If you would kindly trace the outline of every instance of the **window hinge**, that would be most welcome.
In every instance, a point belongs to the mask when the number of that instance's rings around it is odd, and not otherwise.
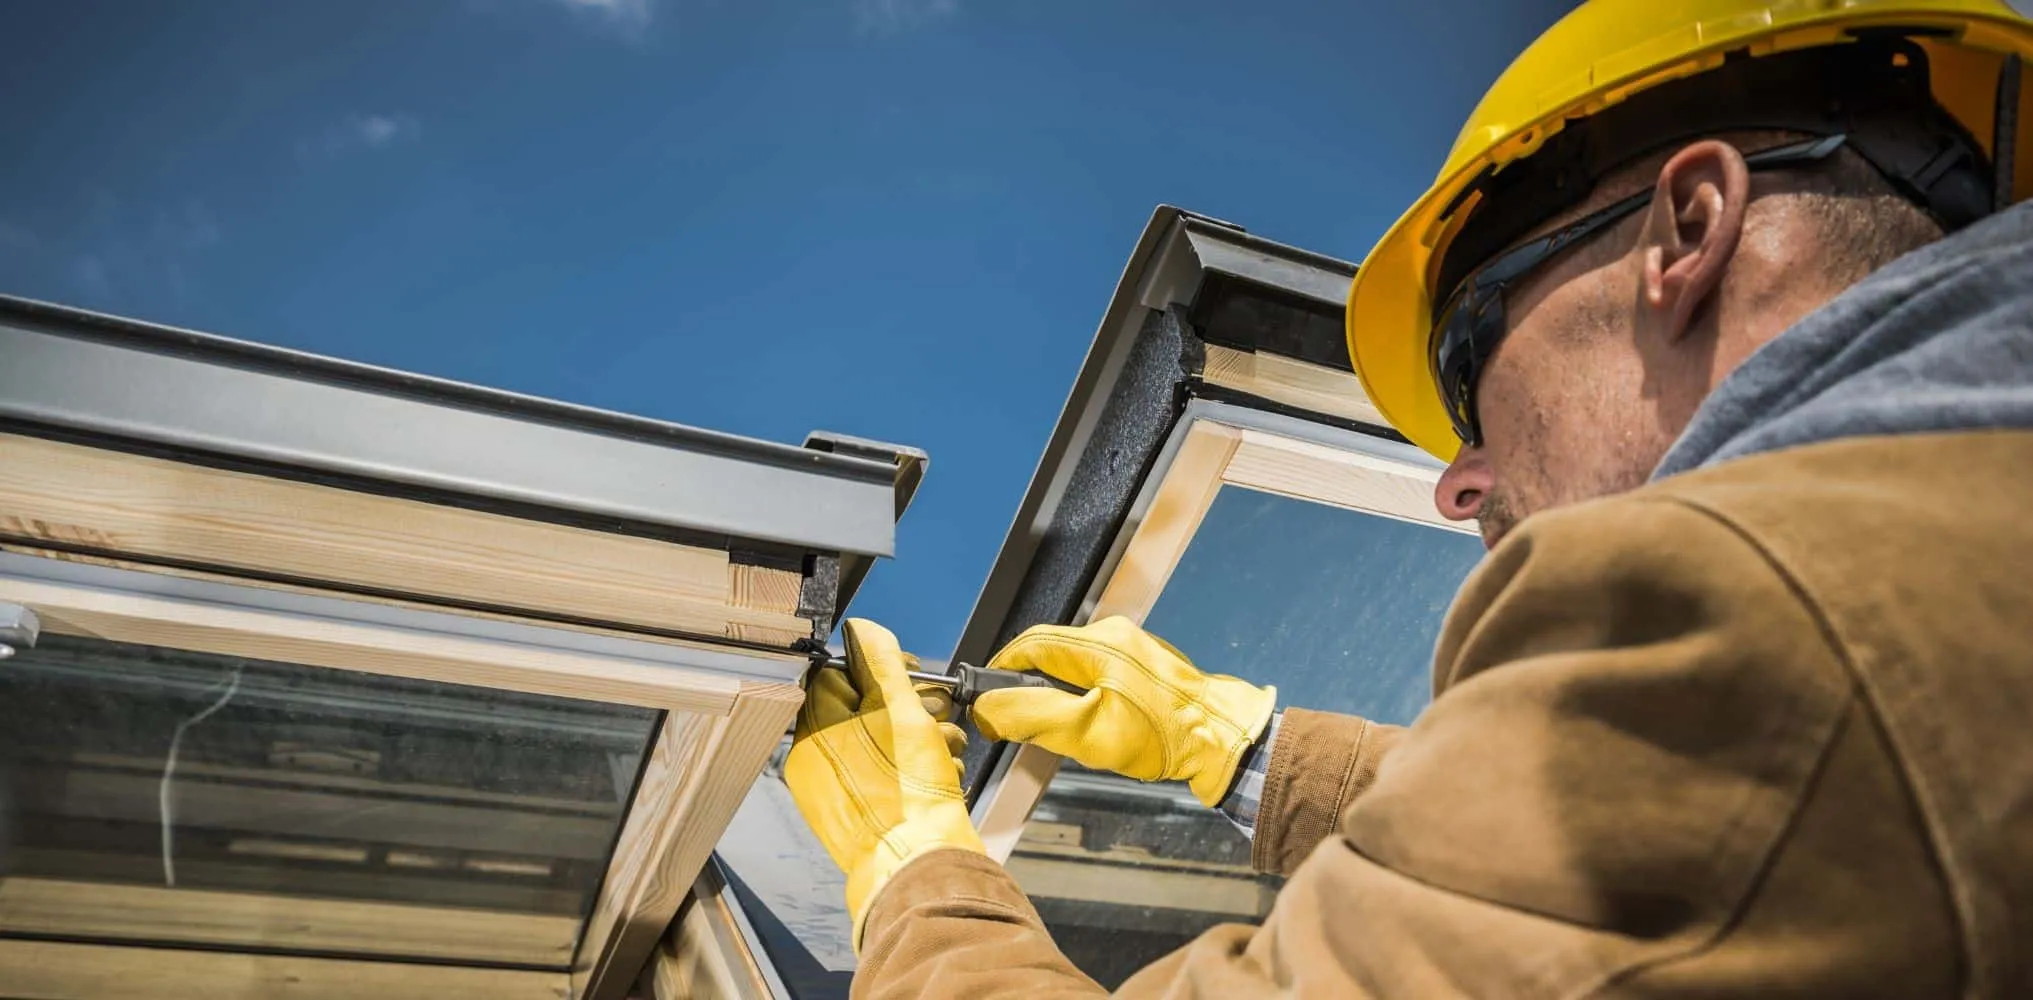
[[[33,648],[39,636],[39,619],[32,610],[22,605],[0,602],[0,661],[12,657],[18,648]]]

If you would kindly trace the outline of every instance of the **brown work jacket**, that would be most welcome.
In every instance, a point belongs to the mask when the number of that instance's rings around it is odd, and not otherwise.
[[[2033,515],[2033,432],[1990,431],[1851,439],[1744,458],[1528,519],[1464,584],[1437,644],[1434,702],[1408,730],[1291,709],[1273,750],[1254,850],[1257,866],[1291,876],[1262,927],[1222,925],[1128,980],[1121,997],[1769,997],[2033,997]],[[1059,953],[1032,907],[1002,867],[969,852],[940,851],[908,864],[872,904],[853,993],[858,997],[1046,1000],[1103,993]]]

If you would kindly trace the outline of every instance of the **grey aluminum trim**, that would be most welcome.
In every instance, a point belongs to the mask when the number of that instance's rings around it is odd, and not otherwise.
[[[39,638],[40,626],[39,618],[32,609],[15,603],[0,602],[0,660],[11,658],[19,649],[35,647]]]
[[[0,419],[566,511],[823,551],[886,557],[894,552],[896,468],[881,461],[759,441],[0,296]]]
[[[319,621],[366,625],[413,632],[472,638],[584,655],[609,657],[645,666],[701,670],[758,681],[795,682],[803,673],[807,663],[795,658],[744,655],[737,652],[651,642],[576,631],[216,582],[0,552],[0,580],[61,584],[211,606],[246,609]]]
[[[1280,244],[1231,227],[1189,218],[1183,230],[1203,270],[1230,275],[1304,296],[1338,310],[1345,309],[1356,266],[1347,262]]]
[[[895,520],[901,521],[923,481],[929,465],[929,456],[924,450],[830,432],[814,431],[807,436],[804,447],[822,452],[852,456],[883,462],[894,469]],[[849,553],[840,560],[839,584],[834,600],[834,619],[844,613],[873,565],[873,557]]]
[[[1167,807],[1176,812],[1201,812],[1206,808],[1191,792],[1185,784],[1177,782],[1144,782],[1107,773],[1062,770],[1053,779],[1052,786],[1061,790],[1105,795],[1124,800],[1133,799]]]
[[[826,431],[813,431],[807,435],[803,447],[820,452],[878,461],[893,469],[894,492],[896,500],[896,519],[900,521],[922,483],[929,464],[929,455],[921,449]]]

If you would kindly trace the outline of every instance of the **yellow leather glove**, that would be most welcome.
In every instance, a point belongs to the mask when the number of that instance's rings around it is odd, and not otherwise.
[[[1119,616],[1081,627],[1040,626],[1027,630],[989,661],[990,669],[1038,670],[1089,690],[1082,696],[1045,688],[1015,688],[984,692],[970,711],[981,732],[989,738],[1033,743],[1092,768],[1111,771],[1140,780],[1184,780],[1204,805],[1216,806],[1232,783],[1242,755],[1266,727],[1275,706],[1276,691],[1231,676],[1202,674],[1175,648]]]
[[[915,689],[906,672],[917,666],[891,632],[871,622],[857,619],[844,623],[848,668],[816,668],[806,682],[807,694],[784,767],[784,779],[801,814],[847,878],[846,899],[853,923],[853,945],[858,952],[866,910],[884,884],[909,861],[936,848],[956,848],[986,853],[970,821],[960,782],[960,756],[966,739],[957,725],[935,719],[926,702],[951,704],[942,691]]]

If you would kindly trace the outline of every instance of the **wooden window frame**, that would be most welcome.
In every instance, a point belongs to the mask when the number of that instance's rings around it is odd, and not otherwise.
[[[0,433],[0,541],[173,567],[198,568],[270,581],[297,582],[375,597],[395,596],[545,619],[593,622],[625,629],[784,648],[814,635],[814,623],[799,614],[804,577],[798,570],[740,563],[723,548],[597,530],[10,433]]]
[[[774,979],[774,971],[751,936],[751,929],[716,863],[709,863],[701,872],[684,907],[644,971],[641,995],[650,1000],[778,1000],[782,985]]]
[[[1378,427],[1390,426],[1388,422],[1371,403],[1352,369],[1336,369],[1264,351],[1245,351],[1215,344],[1205,344],[1200,375],[1204,382],[1306,411]]]
[[[36,998],[127,996],[107,988],[107,967],[148,968],[149,996],[179,996],[160,970],[191,976],[205,997],[356,996],[358,983],[396,983],[383,996],[435,995],[564,996],[579,1000],[616,1000],[626,994],[711,852],[714,842],[788,726],[802,697],[796,681],[808,661],[799,655],[736,652],[673,642],[654,642],[100,566],[0,553],[0,599],[33,608],[47,632],[334,668],[356,672],[653,708],[664,713],[568,972],[524,973],[388,962],[174,951],[126,946],[0,940],[0,968],[10,969],[8,992],[17,992],[14,968],[35,969]]]
[[[441,1000],[458,997],[484,997],[488,1000],[561,1000],[572,995],[571,975],[561,973],[133,946],[0,938],[0,970],[5,970],[5,995],[31,1000],[355,1000]]]
[[[1076,623],[1120,615],[1141,624],[1156,604],[1220,490],[1228,485],[1469,534],[1476,529],[1440,518],[1431,495],[1442,468],[1412,447],[1375,437],[1224,404],[1195,401],[1183,414],[1146,479],[1109,555],[1075,618]],[[1004,753],[973,807],[973,818],[991,857],[1006,862],[1056,772],[1061,758],[1027,743]]]

